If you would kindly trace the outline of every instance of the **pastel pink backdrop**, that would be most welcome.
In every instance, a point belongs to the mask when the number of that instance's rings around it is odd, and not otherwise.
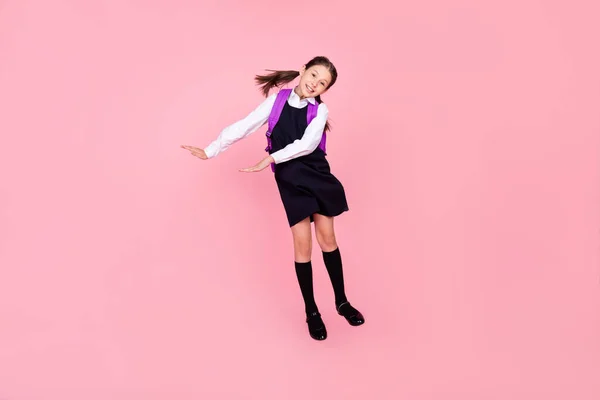
[[[399,2],[165,1],[5,1],[0,1],[0,400],[304,399],[598,399],[600,395],[599,195],[600,63],[597,48],[599,7],[590,1],[445,1]],[[329,162],[347,189],[351,211],[336,221],[350,299],[365,313],[367,324],[354,329],[333,312],[333,296],[317,245],[314,249],[316,295],[331,336],[323,343],[308,338],[293,269],[291,238],[270,170],[246,175],[237,171],[264,157],[264,129],[207,163],[189,156],[179,144],[206,145],[228,124],[244,116],[262,100],[251,78],[265,69],[290,69],[321,53],[332,58],[340,72],[338,84],[326,96],[334,129],[329,138]]]

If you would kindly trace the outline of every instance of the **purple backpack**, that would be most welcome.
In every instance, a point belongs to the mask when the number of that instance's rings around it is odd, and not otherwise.
[[[267,146],[265,151],[269,152],[272,148],[271,137],[274,128],[278,121],[286,101],[291,93],[292,89],[283,89],[278,94],[268,119],[268,128],[266,133],[267,141]],[[307,113],[307,123],[310,124],[312,120],[317,116],[318,104],[313,104],[309,102]],[[326,134],[324,131],[319,146],[319,148],[326,154]],[[275,166],[272,162],[271,167],[272,171],[275,171]]]

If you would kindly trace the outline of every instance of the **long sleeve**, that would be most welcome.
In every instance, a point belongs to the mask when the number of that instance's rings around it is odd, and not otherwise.
[[[273,94],[265,100],[254,110],[243,119],[236,122],[222,130],[219,136],[204,149],[206,155],[210,158],[214,157],[228,149],[233,144],[241,139],[246,137],[257,130],[267,122],[270,113],[275,101],[277,94]]]
[[[280,150],[271,154],[276,164],[288,161],[292,159],[312,153],[318,146],[321,140],[322,136],[328,116],[328,109],[325,103],[321,103],[318,108],[317,114],[315,117],[307,127],[301,139],[296,140]]]

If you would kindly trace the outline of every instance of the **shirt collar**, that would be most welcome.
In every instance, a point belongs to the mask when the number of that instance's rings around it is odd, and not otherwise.
[[[295,93],[294,88],[291,92],[290,97],[290,99],[292,99],[300,105],[303,105],[307,102],[309,102],[314,105],[316,102],[315,98],[312,98],[300,99],[300,97]]]

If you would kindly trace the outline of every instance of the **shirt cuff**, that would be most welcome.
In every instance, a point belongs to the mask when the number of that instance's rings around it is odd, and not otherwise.
[[[214,158],[218,153],[218,149],[215,143],[212,143],[209,145],[204,149],[203,149],[208,158]]]
[[[271,154],[270,154],[273,159],[275,164],[279,164],[281,161],[281,159],[280,152],[275,152]]]

